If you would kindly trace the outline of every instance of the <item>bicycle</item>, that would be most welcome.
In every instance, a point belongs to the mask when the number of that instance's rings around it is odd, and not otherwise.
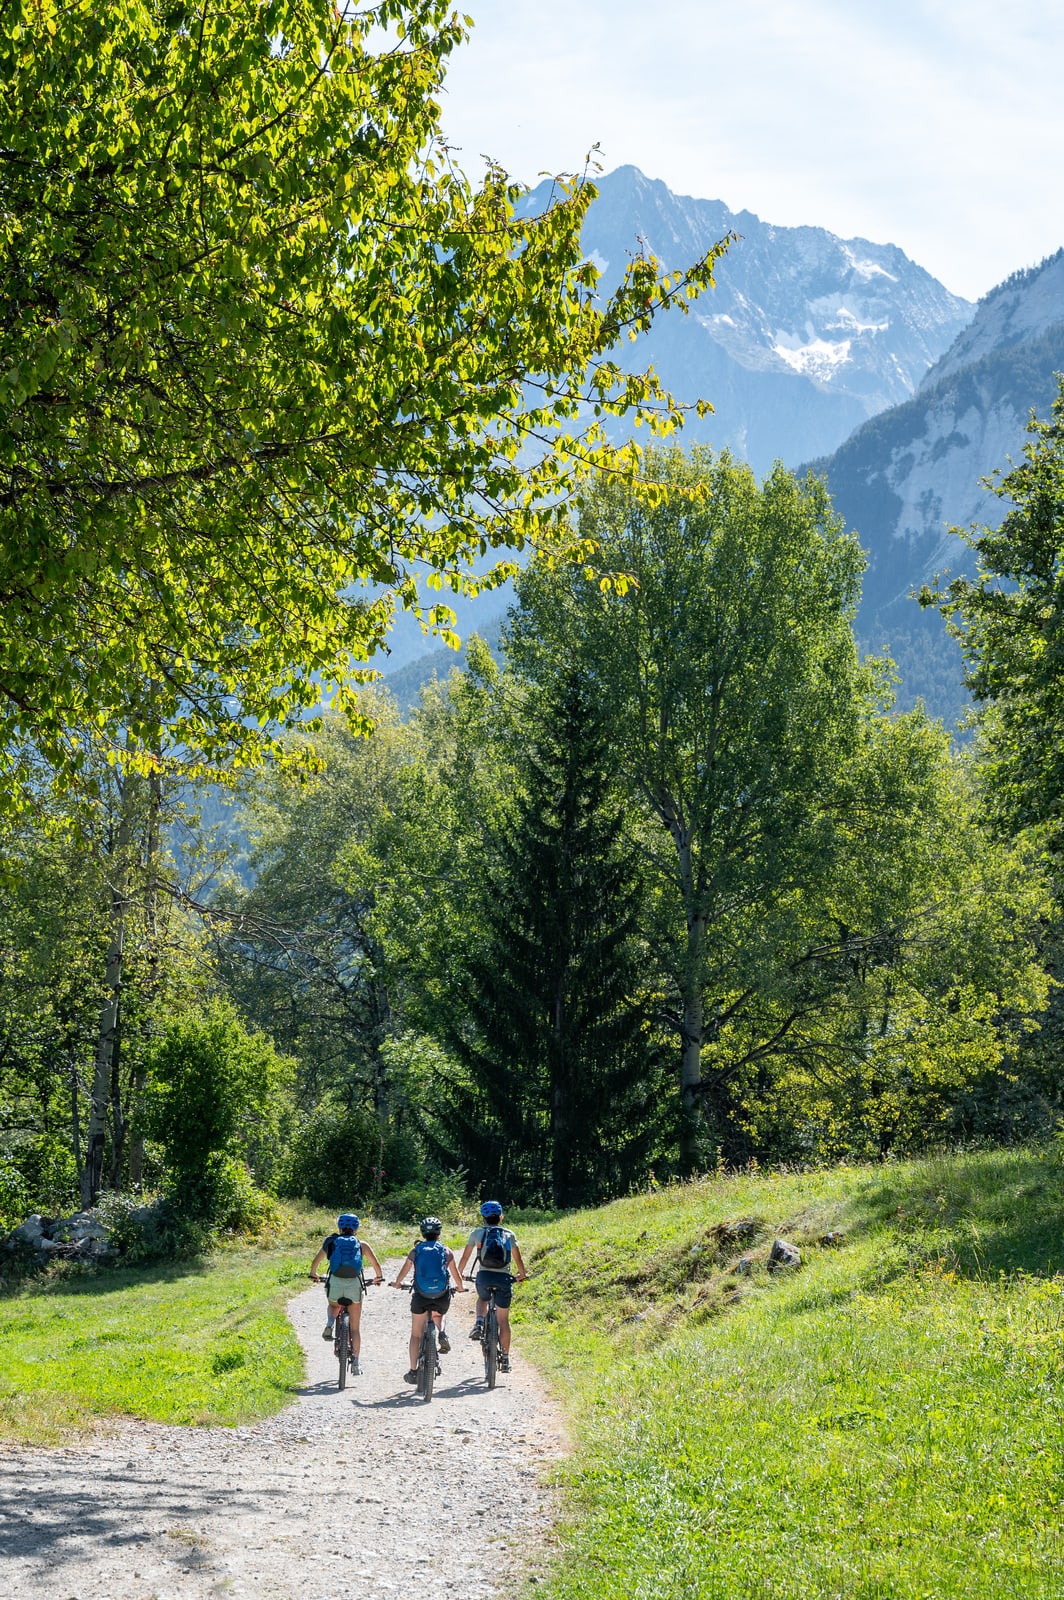
[[[482,1347],[486,1382],[489,1390],[495,1390],[501,1356],[505,1356],[501,1344],[496,1303],[496,1286],[491,1284],[486,1297],[487,1304],[480,1341]],[[467,1275],[467,1281],[476,1283],[476,1275]],[[514,1274],[509,1274],[511,1283],[519,1281]]]
[[[442,1374],[439,1358],[435,1317],[442,1313],[430,1311],[426,1314],[419,1347],[416,1369],[417,1379],[415,1393],[427,1403],[431,1400],[436,1377]],[[416,1285],[411,1283],[397,1285],[407,1292],[412,1292]]]
[[[338,1361],[338,1389],[343,1391],[346,1387],[348,1373],[355,1376],[360,1375],[360,1367],[354,1351],[349,1309],[352,1302],[347,1297],[340,1297],[334,1302],[341,1308],[335,1320],[333,1349]],[[328,1280],[310,1273],[311,1280],[320,1283]],[[366,1292],[366,1281],[361,1279],[363,1296]]]

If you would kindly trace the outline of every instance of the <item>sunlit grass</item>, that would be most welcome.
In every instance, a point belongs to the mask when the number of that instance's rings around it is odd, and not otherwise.
[[[303,1376],[303,1356],[284,1310],[285,1302],[306,1286],[309,1262],[336,1219],[323,1212],[288,1210],[282,1238],[250,1247],[231,1246],[199,1262],[81,1274],[56,1272],[0,1299],[0,1439],[52,1445],[111,1416],[133,1416],[166,1423],[231,1425],[258,1420],[290,1402]],[[381,1256],[409,1248],[408,1231],[367,1221],[364,1232]]]
[[[524,1340],[559,1374],[574,1417],[577,1450],[565,1473],[575,1513],[565,1535],[566,1554],[544,1590],[554,1600],[821,1600],[1059,1599],[1064,1590],[1060,1529],[1064,1479],[1064,1186],[1059,1158],[1012,1151],[906,1165],[792,1176],[723,1179],[640,1197],[533,1232],[528,1244],[536,1274],[518,1312]],[[801,1244],[806,1264],[793,1276],[770,1278],[762,1264],[776,1232]],[[724,1223],[747,1223],[741,1242],[727,1239]],[[753,1259],[749,1276],[734,1270],[743,1253]],[[834,1231],[842,1243],[818,1243]]]

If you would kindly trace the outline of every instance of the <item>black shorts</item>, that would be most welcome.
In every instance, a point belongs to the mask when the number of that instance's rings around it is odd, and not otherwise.
[[[491,1289],[494,1288],[497,1307],[506,1309],[511,1306],[514,1277],[508,1270],[494,1270],[481,1268],[476,1275],[475,1286],[478,1299],[486,1300]]]
[[[410,1309],[413,1316],[427,1312],[438,1312],[445,1315],[451,1304],[452,1292],[449,1287],[441,1296],[425,1297],[416,1286],[412,1289]]]

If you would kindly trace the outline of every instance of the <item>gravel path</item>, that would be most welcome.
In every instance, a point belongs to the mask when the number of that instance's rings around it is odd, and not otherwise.
[[[349,1595],[383,1600],[411,1591],[466,1600],[512,1595],[542,1560],[552,1518],[551,1492],[543,1485],[544,1468],[565,1451],[561,1420],[536,1377],[515,1352],[514,1371],[489,1395],[483,1380],[481,1350],[467,1339],[474,1296],[457,1297],[448,1323],[454,1346],[427,1406],[404,1383],[410,1297],[388,1288],[371,1289],[363,1313],[362,1376],[338,1392],[333,1347],[322,1340],[324,1292],[316,1285],[290,1302],[289,1314],[307,1353],[307,1380],[295,1405],[259,1425],[232,1429],[181,1428],[126,1421],[68,1449],[0,1451],[0,1596],[9,1600],[182,1600],[256,1593],[260,1600],[338,1600]]]

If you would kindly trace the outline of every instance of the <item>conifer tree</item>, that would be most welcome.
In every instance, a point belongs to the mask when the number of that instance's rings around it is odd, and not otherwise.
[[[585,685],[572,672],[530,692],[518,789],[507,828],[490,841],[494,858],[484,875],[480,941],[463,963],[448,1041],[464,1067],[464,1079],[446,1086],[443,1106],[451,1155],[464,1163],[472,1180],[500,1185],[511,1199],[570,1207],[623,1190],[645,1163],[654,1132],[656,1072],[642,994],[645,966],[637,937],[641,897],[640,875],[632,846],[623,838],[623,812],[613,784],[607,734]]]

